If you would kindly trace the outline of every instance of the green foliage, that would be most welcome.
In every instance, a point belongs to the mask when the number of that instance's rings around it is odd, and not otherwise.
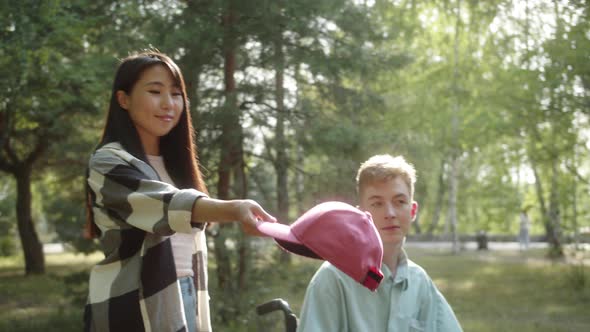
[[[341,0],[317,1],[267,1],[148,2],[135,0],[115,1],[3,1],[0,6],[0,64],[0,165],[26,159],[39,146],[47,145],[47,150],[33,163],[37,214],[45,216],[63,240],[89,252],[94,244],[80,240],[79,232],[83,223],[83,175],[89,153],[98,141],[116,62],[130,52],[153,46],[174,56],[186,76],[201,160],[213,196],[219,167],[220,133],[225,120],[223,83],[224,43],[223,14],[231,5],[237,16],[233,33],[236,50],[236,100],[244,137],[250,196],[272,211],[276,201],[276,175],[273,166],[277,149],[275,131],[277,116],[275,73],[284,69],[286,150],[290,162],[289,177],[292,217],[320,200],[337,199],[354,202],[354,175],[359,164],[373,153],[404,154],[418,169],[416,197],[421,207],[421,223],[427,228],[438,210],[442,218],[435,231],[442,231],[449,208],[449,165],[451,153],[458,149],[460,162],[458,204],[459,231],[467,234],[484,228],[493,233],[515,234],[519,209],[530,205],[534,233],[546,232],[549,212],[560,216],[560,227],[568,235],[590,215],[587,203],[589,181],[587,147],[588,143],[590,71],[587,6],[580,1],[528,2],[527,18],[519,1],[378,1],[372,4]],[[15,222],[15,183],[2,181],[11,193],[0,204],[2,222]],[[460,2],[462,15],[457,23],[456,7]],[[458,120],[458,130],[453,130],[453,118]],[[541,27],[549,19],[550,30]]]
[[[62,240],[87,253],[95,246],[79,236],[84,221],[83,198],[84,171],[89,154],[99,138],[117,58],[151,45],[175,57],[186,77],[198,137],[199,153],[210,188],[215,188],[221,145],[219,135],[225,119],[223,82],[224,40],[223,14],[231,4],[238,16],[235,23],[237,102],[244,132],[249,194],[272,212],[276,199],[276,175],[272,164],[278,150],[274,135],[277,116],[275,71],[284,70],[287,150],[290,161],[289,178],[292,217],[321,200],[338,199],[354,203],[356,169],[363,160],[376,153],[404,154],[418,169],[417,197],[422,225],[427,227],[440,207],[441,219],[436,232],[442,231],[448,210],[449,158],[458,147],[460,161],[458,201],[459,231],[516,234],[519,209],[529,206],[534,235],[546,232],[548,210],[558,208],[561,228],[568,233],[588,219],[588,146],[590,69],[587,6],[580,1],[528,2],[528,18],[513,8],[519,1],[461,1],[461,19],[457,25],[456,1],[378,1],[372,6],[344,0],[314,1],[135,1],[3,1],[0,6],[0,38],[0,161],[10,161],[6,146],[22,161],[39,143],[50,145],[34,165],[35,208],[52,224]],[[443,287],[467,330],[551,330],[567,309],[581,317],[582,302],[587,301],[587,267],[570,270],[484,264],[460,257],[423,261]],[[297,313],[307,280],[315,267],[299,262],[278,268],[267,263],[275,260],[273,255],[265,260],[254,259],[248,276],[252,286],[227,298],[216,288],[215,259],[210,260],[213,312],[222,308],[235,315],[235,320],[223,323],[226,330],[269,330],[283,323],[258,322],[252,307],[271,298],[285,295]],[[78,330],[85,275],[72,272],[71,277],[33,280],[54,287],[64,298],[47,297],[46,302],[60,302],[61,309],[13,315],[0,329],[39,329],[48,324],[67,331],[67,320],[76,318],[69,328]],[[0,208],[0,246],[10,247],[9,233],[14,231],[15,184],[2,178]],[[566,278],[577,294],[562,293],[560,278]],[[239,238],[237,227],[227,227],[224,236],[229,239]],[[35,302],[26,289],[18,288],[25,305]],[[549,18],[560,34],[539,29]],[[20,282],[16,278],[8,280],[2,290]],[[559,299],[559,308],[551,307],[551,299]],[[278,57],[278,44],[283,52],[282,63]],[[262,254],[252,248],[253,257]],[[236,250],[229,254],[235,262]],[[457,131],[451,124],[457,118]]]
[[[96,24],[101,21],[93,16],[98,8],[90,2],[70,1],[22,1],[18,2],[1,2],[3,15],[0,33],[3,41],[0,45],[0,75],[4,78],[0,85],[0,171],[10,175],[30,188],[21,188],[15,200],[19,202],[20,209],[34,211],[18,211],[21,241],[28,239],[29,244],[21,247],[26,251],[35,250],[37,243],[27,216],[31,214],[35,220],[44,215],[43,211],[35,208],[38,200],[31,205],[24,193],[30,190],[31,180],[42,178],[47,169],[54,168],[56,173],[67,174],[77,168],[69,166],[85,164],[91,144],[96,138],[94,123],[101,105],[100,98],[105,82],[103,74],[106,62],[103,55],[91,51],[99,30]],[[37,265],[32,269],[43,271],[43,259],[28,263]],[[29,253],[29,258],[42,252]]]
[[[12,232],[3,232],[3,234],[7,234],[0,237],[0,256],[11,256],[15,254],[16,254],[16,246]],[[0,230],[9,228],[9,227],[13,225],[8,225],[5,223],[0,223]]]
[[[82,232],[86,219],[85,203],[84,198],[84,179],[81,175],[85,174],[83,167],[74,167],[69,170],[76,170],[76,174],[71,176],[72,181],[66,181],[61,177],[57,177],[50,173],[45,176],[38,186],[38,193],[46,219],[50,221],[54,228],[58,236],[58,241],[71,245],[79,251],[85,253],[89,253],[98,249],[96,243],[87,240],[82,237]]]
[[[9,256],[14,255],[17,248],[15,241],[15,227],[14,223],[15,215],[15,197],[13,187],[10,181],[2,181],[0,184],[0,256]]]
[[[7,130],[2,133],[3,143],[10,147],[18,157],[24,158],[40,143],[54,144],[65,139],[67,135],[79,131],[78,123],[86,116],[96,114],[96,107],[93,103],[98,89],[104,88],[97,79],[97,72],[101,70],[86,51],[84,44],[89,22],[85,20],[84,12],[75,12],[65,3],[54,1],[41,2],[12,2],[7,11],[11,13],[8,22],[13,28],[2,31],[6,42],[2,44],[3,61],[0,71],[6,79],[3,82],[2,110]]]

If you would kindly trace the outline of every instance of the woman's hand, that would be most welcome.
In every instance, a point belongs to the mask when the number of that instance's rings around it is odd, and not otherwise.
[[[256,227],[257,220],[261,220],[269,222],[276,222],[276,218],[267,213],[258,203],[252,200],[235,200],[237,213],[236,219],[239,220],[243,231],[247,234],[253,236],[264,236]]]
[[[240,200],[220,200],[207,197],[203,197],[198,199],[193,207],[192,218],[192,222],[216,222],[225,223],[239,221],[244,232],[249,235],[258,236],[264,235],[257,230],[256,224],[259,219],[268,222],[276,222],[276,218],[267,213],[256,201],[248,199]]]

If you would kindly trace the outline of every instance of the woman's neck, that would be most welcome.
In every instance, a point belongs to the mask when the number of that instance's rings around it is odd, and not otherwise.
[[[159,137],[141,137],[141,134],[140,136],[140,140],[142,144],[142,146],[146,155],[158,156],[160,155],[159,142]]]
[[[159,148],[156,147],[156,148],[144,146],[144,151],[146,154],[147,155],[156,156],[160,156],[160,153]]]

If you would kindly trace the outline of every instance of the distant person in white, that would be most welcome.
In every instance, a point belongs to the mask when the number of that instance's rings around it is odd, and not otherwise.
[[[520,250],[527,250],[529,246],[529,231],[530,223],[526,210],[522,210],[520,214],[520,221],[519,234],[518,238],[519,240]]]

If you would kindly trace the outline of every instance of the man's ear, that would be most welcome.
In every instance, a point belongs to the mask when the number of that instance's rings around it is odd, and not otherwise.
[[[415,201],[412,202],[411,213],[411,221],[413,222],[415,219],[417,215],[419,207],[418,203]]]
[[[122,108],[126,110],[128,109],[129,97],[123,90],[118,90],[116,93],[116,97],[118,102],[121,107]]]

